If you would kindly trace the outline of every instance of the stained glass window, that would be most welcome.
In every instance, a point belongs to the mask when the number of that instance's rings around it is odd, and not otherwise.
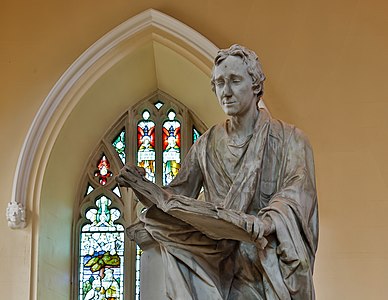
[[[180,122],[176,120],[176,114],[172,109],[168,113],[168,120],[163,123],[163,185],[168,185],[175,177],[179,171],[181,162],[180,159],[181,131],[180,133]]]
[[[180,168],[182,155],[188,152],[190,146],[204,131],[204,125],[183,105],[160,91],[146,101],[142,101],[128,109],[118,122],[114,124],[97,146],[89,166],[85,172],[79,197],[79,213],[75,214],[82,219],[75,219],[77,240],[80,239],[76,253],[77,257],[78,267],[74,274],[75,282],[74,297],[79,300],[102,299],[111,300],[115,299],[119,300],[130,299],[140,300],[141,280],[141,246],[126,240],[125,228],[138,221],[138,215],[132,212],[142,211],[133,200],[133,193],[124,190],[115,183],[113,177],[118,174],[122,165],[128,163],[137,165],[145,168],[147,177],[150,181],[163,185],[169,184],[177,174]],[[182,134],[192,130],[192,140],[184,140],[190,137]],[[124,259],[124,243],[131,246],[126,248],[125,261]],[[135,255],[127,253],[133,249]],[[191,128],[185,127],[196,124]],[[134,256],[133,260],[127,259]]]
[[[98,166],[97,164],[98,171],[95,172],[94,176],[97,177],[98,177],[99,182],[101,185],[105,185],[107,182],[108,178],[112,176],[112,172],[110,170],[110,164],[108,160],[104,154],[101,159],[99,161]]]
[[[115,224],[121,214],[119,210],[114,208],[110,208],[112,201],[104,195],[95,200],[96,208],[91,208],[86,212],[85,216],[89,223],[82,226],[80,237],[80,253],[79,266],[80,270],[79,295],[79,300],[104,299],[123,299],[124,286],[123,282],[124,276],[124,227],[120,224]]]
[[[125,130],[124,128],[114,140],[113,139],[112,145],[118,154],[123,164],[127,163],[126,162],[126,157],[125,150],[126,146],[125,141]]]
[[[151,181],[155,183],[155,123],[150,119],[150,114],[148,110],[145,110],[142,115],[143,119],[138,122],[137,131],[138,148],[137,157],[137,165],[144,168],[146,172],[146,178]]]

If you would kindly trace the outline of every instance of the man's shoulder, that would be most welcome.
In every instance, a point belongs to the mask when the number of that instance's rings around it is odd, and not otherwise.
[[[205,145],[209,139],[210,137],[214,135],[214,131],[218,131],[219,130],[219,126],[223,126],[222,125],[221,123],[212,126],[205,131],[201,136],[199,136],[193,146],[200,147]]]
[[[294,125],[278,119],[271,118],[270,121],[270,130],[269,134],[273,137],[287,143],[288,142],[292,140],[297,140],[309,143],[308,140],[307,136],[305,135],[303,131]]]
[[[294,125],[290,124],[278,119],[272,118],[270,118],[270,123],[269,132],[270,136],[271,136],[278,139],[285,140],[291,135],[296,128]]]
[[[224,132],[225,131],[224,126],[225,128],[225,122],[223,122],[213,125],[204,132],[198,139],[199,140],[206,140],[211,136],[218,135]]]

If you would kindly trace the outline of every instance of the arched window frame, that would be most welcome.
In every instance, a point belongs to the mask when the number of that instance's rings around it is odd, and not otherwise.
[[[73,274],[72,295],[74,299],[79,299],[79,285],[80,236],[82,226],[88,222],[85,216],[88,209],[95,208],[95,200],[103,194],[113,201],[109,208],[115,208],[120,210],[122,216],[115,222],[121,224],[126,228],[138,221],[138,213],[142,210],[142,205],[136,201],[136,197],[130,189],[120,188],[121,198],[112,191],[115,186],[114,176],[118,174],[123,165],[121,158],[112,145],[113,140],[125,129],[125,151],[126,163],[137,164],[137,124],[143,118],[142,114],[146,109],[151,113],[150,118],[155,122],[156,132],[156,184],[162,185],[162,169],[163,165],[162,152],[162,125],[168,119],[167,115],[172,109],[176,115],[175,119],[180,122],[182,139],[181,144],[181,160],[182,162],[193,143],[193,128],[201,133],[205,132],[207,127],[193,112],[180,102],[164,92],[158,90],[151,95],[138,102],[127,110],[106,132],[89,158],[78,189],[78,199],[75,203],[73,229],[73,262],[72,266]],[[125,278],[131,278],[124,281],[124,299],[135,299],[136,289],[135,283],[136,261],[136,245],[125,235],[125,248],[124,271]],[[110,163],[110,170],[113,174],[104,185],[98,184],[94,175],[97,169],[97,163],[104,154]],[[89,183],[95,188],[92,192],[86,193]],[[159,101],[163,102],[163,106],[159,109],[154,105]]]

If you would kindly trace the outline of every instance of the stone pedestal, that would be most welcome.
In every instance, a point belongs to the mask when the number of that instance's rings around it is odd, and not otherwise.
[[[165,277],[164,268],[159,246],[144,228],[143,223],[138,223],[131,226],[127,230],[127,234],[131,240],[135,241],[143,251],[141,258],[140,287],[140,296],[141,300],[168,300],[165,288]]]

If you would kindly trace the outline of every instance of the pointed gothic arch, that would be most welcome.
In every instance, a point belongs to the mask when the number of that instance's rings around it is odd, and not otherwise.
[[[102,135],[104,128],[113,118],[118,116],[123,107],[132,103],[142,95],[145,95],[159,86],[169,87],[163,75],[155,79],[152,86],[142,87],[142,79],[148,78],[146,72],[138,67],[148,63],[147,59],[162,53],[168,53],[160,61],[170,63],[176,59],[180,61],[175,64],[188,68],[188,78],[179,78],[185,82],[195,76],[200,80],[204,90],[207,90],[212,58],[218,49],[211,42],[184,24],[155,10],[147,10],[117,27],[98,41],[76,60],[72,66],[66,71],[50,92],[36,116],[25,139],[19,158],[13,185],[13,194],[10,204],[15,204],[27,210],[25,222],[10,223],[10,228],[21,228],[25,226],[31,231],[31,250],[30,299],[49,299],[57,296],[66,297],[70,294],[72,282],[70,269],[71,263],[71,222],[73,210],[69,200],[73,201],[77,192],[75,179],[81,172],[86,153],[90,150],[90,146]],[[104,90],[107,77],[113,73],[120,75],[124,63],[127,71],[129,65],[135,67],[131,72],[139,71],[136,76],[131,73],[132,79],[140,76],[139,81],[140,87],[133,88],[134,96],[130,99],[126,93],[127,104],[124,99],[116,103],[110,99],[109,109],[101,114],[96,131],[92,129],[93,119],[88,112],[88,104],[97,115],[92,99],[97,90]],[[211,91],[205,95],[189,90],[177,94],[186,92],[197,100],[186,100],[198,111],[205,110],[213,98]],[[57,287],[64,282],[70,282],[69,286]],[[198,98],[205,104],[198,108]],[[151,55],[147,54],[153,46],[154,51]],[[119,93],[124,85],[120,82]]]
[[[14,178],[12,199],[9,203],[19,203],[23,209],[33,209],[38,208],[35,203],[39,199],[34,191],[38,186],[42,176],[39,171],[44,170],[54,142],[71,112],[91,86],[113,66],[126,56],[149,41],[157,41],[180,54],[201,70],[209,74],[213,58],[217,51],[217,47],[204,37],[186,25],[173,18],[153,9],[149,9],[118,26],[95,43],[78,58],[62,76],[50,92],[36,115],[26,136],[20,153]],[[27,218],[20,224],[9,223],[9,226],[14,229],[26,227]]]

